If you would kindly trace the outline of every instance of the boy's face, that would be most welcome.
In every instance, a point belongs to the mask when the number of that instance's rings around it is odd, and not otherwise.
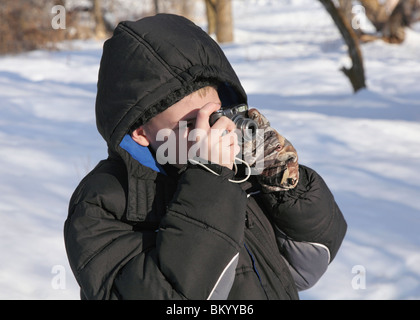
[[[170,159],[170,163],[177,167],[181,167],[186,164],[188,151],[197,141],[190,141],[188,134],[194,129],[199,129],[209,131],[210,127],[208,123],[210,114],[220,109],[221,102],[216,89],[212,87],[207,87],[203,90],[197,91],[185,97],[161,113],[155,116],[144,125],[133,132],[132,137],[139,144],[145,146],[151,146],[154,151],[157,152],[157,159],[159,150],[165,149],[167,153],[173,153],[166,156]],[[231,132],[235,130],[235,126],[230,119],[225,118],[219,126],[224,126],[221,129]],[[231,153],[236,155],[239,150],[236,146],[230,147],[238,143],[233,136],[231,144],[225,144],[227,148],[232,148]],[[235,156],[230,155],[230,159]],[[227,153],[229,152],[221,151]]]

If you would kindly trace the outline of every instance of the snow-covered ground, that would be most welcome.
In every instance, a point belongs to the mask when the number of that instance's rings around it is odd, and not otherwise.
[[[346,49],[332,21],[318,2],[313,0],[263,1],[242,0],[235,2],[235,43],[222,46],[249,94],[250,105],[258,108],[271,120],[272,124],[295,145],[302,163],[312,167],[322,175],[330,187],[348,222],[349,229],[341,250],[327,272],[315,287],[300,294],[302,299],[420,299],[420,30],[420,24],[408,31],[407,41],[402,45],[389,45],[380,41],[363,45],[368,88],[354,95],[348,80],[338,69],[348,62]],[[62,231],[70,196],[81,178],[100,160],[107,156],[105,143],[96,131],[94,112],[97,74],[102,44],[94,41],[80,42],[75,40],[60,52],[37,51],[0,58],[0,299],[79,299],[79,290],[68,264],[63,241]]]

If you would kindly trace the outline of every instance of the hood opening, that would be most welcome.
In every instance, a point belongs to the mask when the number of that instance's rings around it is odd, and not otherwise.
[[[96,101],[96,120],[98,130],[107,143],[109,148],[120,153],[120,144],[133,127],[139,126],[166,109],[187,95],[210,83],[217,83],[219,95],[223,105],[228,106],[241,103],[247,103],[247,97],[232,67],[220,47],[206,32],[184,17],[168,14],[161,14],[136,21],[126,21],[119,24],[115,30],[113,36],[105,42],[98,78],[98,91]]]

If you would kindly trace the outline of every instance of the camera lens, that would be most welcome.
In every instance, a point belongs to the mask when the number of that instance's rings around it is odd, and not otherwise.
[[[254,120],[238,115],[232,119],[236,126],[241,132],[243,139],[247,141],[254,139],[258,127],[256,122]]]

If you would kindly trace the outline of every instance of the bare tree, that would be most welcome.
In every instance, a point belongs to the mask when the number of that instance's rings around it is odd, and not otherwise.
[[[211,34],[215,33],[218,42],[222,43],[231,42],[233,41],[233,26],[232,9],[232,5],[231,0],[206,0],[206,8],[208,24],[208,33]]]
[[[155,14],[158,14],[160,11],[159,0],[154,0],[153,2],[154,4]]]
[[[341,11],[336,7],[332,0],[319,0],[323,5],[332,18],[340,32],[348,48],[349,55],[351,59],[353,64],[351,68],[349,69],[345,67],[341,69],[344,73],[349,79],[352,85],[355,92],[361,89],[366,87],[364,67],[362,54],[359,45],[359,41],[357,36],[349,22],[345,17]]]
[[[194,0],[182,0],[181,7],[181,14],[191,20],[195,19],[194,18],[194,10],[195,6],[194,4]]]
[[[161,13],[163,12],[179,14],[193,21],[194,16],[195,6],[195,0],[153,0],[153,3],[155,14]]]
[[[208,34],[215,34],[216,32],[216,1],[218,0],[205,0],[206,7],[206,11],[208,24],[208,31],[207,29]]]
[[[405,39],[405,28],[415,22],[418,18],[420,10],[420,0],[388,0],[384,1],[374,0],[359,0],[365,9],[367,18],[371,21],[377,32],[381,34],[381,37],[384,41],[392,43],[402,43]],[[363,41],[373,40],[379,38],[376,36],[360,34]]]
[[[2,0],[0,4],[0,54],[9,53],[14,53],[42,48],[51,49],[56,49],[56,43],[63,40],[70,38],[68,31],[72,24],[71,14],[66,14],[66,21],[67,29],[55,28],[52,24],[54,17],[57,13],[52,13],[52,8],[56,5],[63,5],[63,1],[55,0]]]
[[[351,21],[353,17],[353,15],[352,11],[353,5],[352,1],[346,0],[338,0],[339,7],[338,7],[342,12],[344,16],[347,21]]]
[[[102,1],[100,0],[93,0],[93,14],[95,22],[95,31],[94,31],[96,39],[103,39],[107,37],[107,33],[102,10]]]

